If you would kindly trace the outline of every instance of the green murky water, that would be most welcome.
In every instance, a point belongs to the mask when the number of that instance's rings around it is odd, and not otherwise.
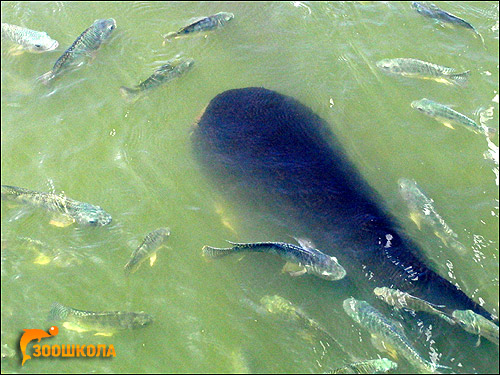
[[[189,137],[195,119],[214,95],[231,88],[262,86],[297,98],[329,122],[355,164],[441,273],[497,315],[499,303],[498,218],[498,136],[489,141],[462,128],[454,131],[412,109],[409,102],[425,97],[444,103],[486,125],[498,128],[499,11],[497,2],[443,2],[439,6],[470,21],[484,37],[485,46],[467,30],[445,28],[416,13],[408,3],[362,2],[197,3],[185,2],[1,2],[2,21],[44,31],[60,43],[58,50],[42,54],[9,55],[10,44],[2,42],[1,77],[1,183],[42,191],[64,192],[74,199],[99,205],[114,216],[111,226],[100,228],[52,227],[48,213],[2,203],[1,226],[2,246],[1,293],[2,343],[16,350],[22,329],[51,327],[46,319],[53,301],[79,309],[145,311],[156,317],[152,326],[107,337],[62,329],[51,344],[114,344],[116,358],[34,359],[20,367],[20,355],[2,360],[2,372],[321,372],[348,362],[386,356],[373,347],[367,332],[354,323],[342,310],[342,300],[352,292],[311,276],[293,278],[280,272],[282,260],[260,254],[208,262],[201,257],[202,245],[222,246],[225,239],[252,241],[252,235],[288,242],[293,234],[247,218],[206,179],[193,158]],[[498,347],[484,340],[478,348],[472,335],[440,337],[435,321],[419,322],[404,314],[418,349],[425,357],[434,356],[457,372],[499,372]],[[428,231],[419,231],[409,219],[396,187],[399,177],[414,178],[435,202],[436,209],[469,249],[467,256],[459,256]],[[113,36],[98,52],[93,61],[64,76],[49,88],[35,82],[95,19],[113,17],[118,24]],[[472,72],[467,87],[446,86],[435,82],[386,76],[374,66],[377,60],[398,57],[412,57]],[[195,60],[194,69],[135,103],[128,103],[119,95],[119,87],[138,84],[164,62],[177,55]],[[294,302],[327,329],[342,346],[304,333],[301,326],[266,313],[258,304],[264,294],[278,294]],[[127,280],[122,268],[146,234],[161,226],[170,226],[169,248],[160,250],[155,267],[145,264]],[[162,44],[162,34],[177,30],[192,18],[221,11],[234,12],[235,18],[222,30]],[[40,248],[25,239],[39,240],[51,263],[37,264]],[[398,372],[416,371],[400,357]],[[487,149],[496,153],[496,162],[482,157]]]

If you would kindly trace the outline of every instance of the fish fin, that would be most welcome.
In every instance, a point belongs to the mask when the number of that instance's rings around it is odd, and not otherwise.
[[[50,220],[49,224],[61,228],[66,227],[74,223],[75,219],[63,214],[59,215],[57,215]]]
[[[63,327],[69,330],[75,331],[79,333],[90,331],[74,323],[69,322],[65,322],[61,325],[63,325]]]
[[[374,347],[378,350],[382,352],[385,352],[392,358],[396,361],[398,360],[398,356],[397,352],[394,347],[390,345],[384,341],[376,335],[372,334],[371,337],[371,341]]]
[[[92,65],[97,55],[97,51],[92,51],[87,55],[89,56],[88,65]],[[78,65],[79,66],[83,64],[83,62]]]
[[[157,258],[157,254],[156,252],[150,256],[150,266],[152,267],[154,264]]]
[[[442,241],[445,246],[448,246],[449,245],[447,240],[445,236],[441,233],[437,231],[434,231],[434,234]]]
[[[223,225],[225,227],[235,234],[237,235],[237,233],[233,226],[231,222],[227,217],[223,216],[221,216],[221,222]]]
[[[315,246],[311,240],[304,238],[300,238],[294,237],[294,238],[301,247],[307,250],[315,250]]]
[[[39,81],[45,85],[48,85],[50,81],[54,78],[55,78],[55,76],[52,71],[53,70],[51,70],[37,78],[37,81]]]
[[[306,273],[307,269],[303,266],[299,265],[300,264],[290,262],[286,262],[282,269],[282,273],[289,273],[290,276],[300,276]]]
[[[35,260],[33,262],[34,264],[45,265],[51,262],[51,259],[47,256],[43,254],[39,254]]]
[[[451,123],[446,121],[442,121],[442,124],[447,127],[451,129],[455,130],[455,129]]]
[[[475,37],[479,37],[479,38],[481,41],[483,46],[486,48],[486,45],[485,44],[484,39],[480,33],[474,28],[471,30],[473,30]]]
[[[414,212],[410,214],[410,218],[417,226],[419,230],[423,230],[420,228],[422,228],[421,221],[422,223],[421,217],[422,216],[417,213]]]
[[[102,336],[109,337],[113,336],[113,333],[111,332],[98,332],[93,335],[95,336]]]
[[[478,335],[478,339],[475,345],[475,347],[479,347],[479,346],[481,342],[481,337],[482,336]]]
[[[464,86],[470,74],[470,70],[467,71],[463,72],[464,73],[451,74],[447,76],[449,79],[453,84],[461,85]]]
[[[230,219],[228,218],[226,213],[222,204],[218,202],[214,202],[214,208],[217,215],[219,215],[221,223],[223,224],[223,226],[227,228],[235,234],[237,234],[237,232],[234,228]]]
[[[24,48],[20,45],[14,45],[9,49],[7,53],[11,56],[17,56],[21,55],[25,52]]]

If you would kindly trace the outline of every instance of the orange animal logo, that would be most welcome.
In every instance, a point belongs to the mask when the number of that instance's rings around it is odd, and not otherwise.
[[[26,354],[26,348],[29,342],[33,340],[38,339],[38,343],[43,338],[48,338],[53,337],[57,335],[59,330],[57,326],[51,326],[48,333],[40,329],[24,329],[24,333],[20,340],[20,347],[23,357],[22,365],[24,365],[25,361],[32,358]]]

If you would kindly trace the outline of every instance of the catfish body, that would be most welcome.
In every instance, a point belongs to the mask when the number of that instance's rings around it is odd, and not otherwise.
[[[469,309],[491,320],[492,315],[472,300],[462,291],[428,267],[424,262],[418,245],[405,235],[382,205],[380,197],[361,177],[330,130],[327,123],[308,108],[293,98],[262,88],[251,87],[225,91],[211,100],[199,120],[192,136],[193,145],[198,161],[223,192],[245,201],[256,211],[272,215],[292,230],[300,231],[330,255],[335,256],[347,271],[347,277],[361,290],[382,286],[396,288],[437,305],[444,305],[443,311],[450,313],[456,309]]]

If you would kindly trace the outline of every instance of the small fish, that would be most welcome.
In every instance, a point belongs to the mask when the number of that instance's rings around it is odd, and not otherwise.
[[[331,280],[338,280],[344,278],[346,274],[345,270],[338,262],[336,258],[327,255],[316,249],[305,247],[301,247],[287,243],[279,242],[238,243],[228,242],[234,246],[231,248],[216,248],[208,246],[204,246],[202,250],[204,256],[214,258],[223,256],[242,251],[261,252],[265,252],[277,255],[287,260],[285,268],[294,267],[293,271],[289,271],[290,275],[297,276],[307,273],[312,274],[324,279]]]
[[[493,128],[481,126],[466,116],[446,106],[428,99],[426,98],[425,98],[411,102],[411,107],[433,118],[442,123],[449,128],[454,129],[453,125],[462,125],[467,129],[477,134],[483,134],[490,137],[496,134],[497,130]]]
[[[398,181],[400,194],[406,202],[410,211],[410,217],[415,223],[420,230],[422,222],[431,227],[437,237],[441,239],[444,244],[457,251],[462,254],[466,254],[467,250],[466,247],[457,240],[457,235],[446,223],[434,208],[433,203],[434,201],[426,196],[417,185],[415,181],[404,178],[400,178]]]
[[[194,60],[190,58],[182,61],[173,59],[168,61],[168,62],[160,67],[148,78],[132,89],[124,86],[120,87],[120,91],[123,96],[128,99],[132,99],[138,95],[147,91],[155,88],[181,75],[191,69],[194,64]]]
[[[456,16],[437,7],[435,4],[426,2],[412,2],[412,8],[422,15],[452,26],[456,25],[468,29],[472,30],[481,40],[484,46],[484,40],[480,33],[468,22]]]
[[[182,28],[176,32],[171,32],[163,35],[164,40],[163,45],[165,45],[166,40],[179,37],[188,34],[197,32],[213,30],[223,26],[227,23],[234,18],[234,14],[226,12],[220,12],[216,14],[206,17],[200,17],[196,19],[188,25]]]
[[[397,363],[394,362],[386,358],[379,358],[381,359],[376,359],[357,362],[352,363],[337,369],[331,371],[328,373],[335,374],[367,374],[382,373],[386,373],[397,368]]]
[[[38,53],[55,50],[59,45],[57,41],[53,39],[45,32],[36,31],[18,26],[5,23],[1,23],[1,31],[2,39],[9,40],[17,44],[16,49],[29,52]]]
[[[298,322],[306,328],[315,330],[319,332],[327,338],[336,342],[336,341],[321,325],[314,320],[308,317],[302,310],[295,306],[288,300],[278,295],[270,296],[271,295],[266,295],[261,298],[260,303],[269,313],[282,315],[288,319],[293,320]]]
[[[387,318],[365,301],[359,301],[351,297],[343,301],[343,307],[345,311],[352,319],[365,328],[374,336],[379,338],[392,347],[400,354],[406,358],[410,363],[421,371],[426,372],[435,372],[437,368],[448,368],[446,367],[432,363],[424,359],[413,347],[401,328],[393,321]]]
[[[26,360],[31,359],[31,356],[26,354],[26,348],[29,342],[37,339],[39,343],[42,338],[48,338],[56,336],[59,331],[57,326],[51,326],[48,333],[40,329],[23,329],[24,332],[20,340],[20,346],[21,352],[23,356],[22,365],[23,366]]]
[[[385,59],[381,60],[376,63],[377,67],[386,72],[398,75],[409,77],[434,80],[438,82],[450,85],[453,84],[461,85],[465,84],[470,71],[466,71],[458,74],[455,69],[446,67],[423,61],[411,58],[396,58],[394,59]]]
[[[148,234],[145,238],[140,246],[132,252],[131,258],[125,266],[126,273],[134,273],[139,267],[147,258],[151,258],[151,266],[156,259],[156,253],[158,249],[170,234],[169,228],[160,228]]]
[[[38,78],[42,83],[47,84],[53,79],[59,76],[64,71],[71,66],[73,66],[85,56],[91,54],[93,55],[99,48],[102,43],[110,36],[112,31],[116,28],[116,21],[112,18],[108,19],[98,19],[78,37],[68,49],[58,59],[51,70]]]
[[[73,200],[63,195],[59,195],[51,193],[38,192],[14,186],[1,185],[1,194],[2,200],[12,201],[46,209],[46,210],[58,213],[62,216],[61,221],[52,220],[51,224],[58,226],[66,226],[76,221],[79,224],[95,226],[103,226],[111,223],[112,217],[98,206]]]
[[[422,311],[437,315],[446,321],[451,324],[455,324],[455,320],[443,312],[437,309],[445,306],[438,306],[402,291],[386,287],[374,287],[374,293],[378,298],[397,309],[409,309],[415,311]]]
[[[453,317],[457,319],[458,324],[466,331],[470,333],[479,335],[484,337],[499,346],[499,328],[496,324],[492,322],[480,315],[475,313],[471,310],[455,310],[452,314]],[[478,339],[478,344],[480,343]]]
[[[14,243],[15,248],[23,251],[30,250],[35,256],[33,263],[35,264],[44,266],[50,264],[57,267],[66,267],[74,265],[81,264],[82,262],[75,253],[66,248],[65,250],[56,249],[51,247],[47,244],[38,240],[27,237],[17,237]]]
[[[141,328],[147,326],[153,322],[152,316],[144,312],[129,312],[117,311],[95,312],[79,310],[64,306],[58,303],[54,303],[51,308],[48,319],[50,321],[64,321],[63,326],[67,329],[73,330],[78,332],[97,331],[96,335],[110,336],[118,330],[123,330]]]

